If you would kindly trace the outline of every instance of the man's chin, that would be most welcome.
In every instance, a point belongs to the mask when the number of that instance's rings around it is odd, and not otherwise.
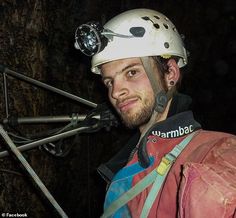
[[[139,116],[141,117],[133,116],[121,116],[122,120],[124,124],[124,125],[130,129],[138,128],[139,126],[143,125],[148,122],[148,117]]]
[[[120,116],[123,121],[123,122],[127,127],[132,129],[135,128],[139,127],[147,123],[149,120],[153,111],[152,108],[154,108],[148,105],[150,104],[148,104],[144,106],[146,107],[142,107],[142,109],[138,109],[137,107],[133,108],[131,108],[127,111],[125,112],[121,112],[120,110]]]

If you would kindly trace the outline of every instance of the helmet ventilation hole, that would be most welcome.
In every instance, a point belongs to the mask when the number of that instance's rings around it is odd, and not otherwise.
[[[167,42],[165,42],[164,45],[165,48],[169,48],[169,43]]]
[[[143,16],[145,17],[143,17],[141,18],[145,20],[149,20],[151,19],[147,16]]]
[[[159,24],[155,23],[156,24],[153,24],[155,28],[159,29],[160,28]]]
[[[169,27],[167,24],[163,23],[163,25],[167,30]]]

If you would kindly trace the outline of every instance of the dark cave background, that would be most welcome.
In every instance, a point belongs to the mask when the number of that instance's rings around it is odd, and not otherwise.
[[[131,0],[110,1],[106,0],[59,0],[55,1],[37,0],[1,0],[0,7],[0,64],[4,65],[10,69],[46,83],[96,103],[107,102],[106,91],[102,85],[99,77],[90,73],[90,58],[86,57],[74,48],[74,33],[77,26],[91,20],[97,20],[103,23],[118,13],[129,9],[142,7],[155,9],[167,15],[176,26],[179,32],[185,34],[185,44],[190,54],[189,61],[182,83],[181,92],[188,94],[193,97],[193,110],[196,118],[202,125],[204,129],[236,133],[235,111],[236,81],[234,66],[236,62],[236,40],[235,36],[236,20],[236,2],[232,0],[217,0],[213,1],[193,0],[164,0],[160,1],[152,0],[135,1]],[[69,217],[85,217],[92,218],[101,216],[106,186],[105,182],[101,179],[96,170],[99,165],[108,160],[120,149],[133,132],[121,126],[107,131],[103,129],[98,132],[81,134],[59,141],[66,147],[74,146],[66,157],[54,157],[41,148],[37,148],[23,152],[27,160]],[[27,213],[28,217],[57,217],[57,214],[33,184],[16,161],[10,156],[0,158],[0,212],[17,213]],[[92,108],[61,96],[30,85],[7,76],[8,81],[9,101],[9,115],[19,117],[70,115],[74,113],[85,114],[89,113]],[[36,136],[42,132],[46,132],[53,128],[66,126],[66,124],[55,124],[25,125],[4,126],[6,130],[24,136]],[[1,90],[0,113],[2,122],[6,115],[3,88],[3,78],[1,74],[0,78]],[[5,145],[1,144],[1,151],[6,150]]]

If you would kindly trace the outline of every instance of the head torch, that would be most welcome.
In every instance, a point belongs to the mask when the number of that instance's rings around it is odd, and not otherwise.
[[[88,22],[88,23],[80,25],[76,30],[75,35],[75,41],[74,45],[76,49],[78,49],[86,55],[88,56],[92,56],[98,53],[104,49],[107,45],[108,41],[112,41],[114,36],[116,37],[127,38],[142,37],[145,33],[145,29],[142,27],[132,27],[129,29],[130,35],[125,35],[117,33],[112,32],[111,30],[105,29],[97,22]]]
[[[84,54],[88,56],[92,56],[104,49],[108,42],[108,38],[106,38],[103,34],[102,36],[103,29],[101,25],[97,22],[88,22],[90,23],[83,24],[79,26],[76,30],[75,35],[75,45],[74,43],[75,48],[81,50]]]

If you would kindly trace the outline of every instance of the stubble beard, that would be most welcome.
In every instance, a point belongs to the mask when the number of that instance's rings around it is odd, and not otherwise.
[[[123,122],[128,128],[133,129],[137,127],[139,127],[147,123],[150,119],[154,109],[154,102],[153,98],[146,98],[143,102],[141,107],[135,113],[129,112],[125,113],[121,113],[120,115]]]

